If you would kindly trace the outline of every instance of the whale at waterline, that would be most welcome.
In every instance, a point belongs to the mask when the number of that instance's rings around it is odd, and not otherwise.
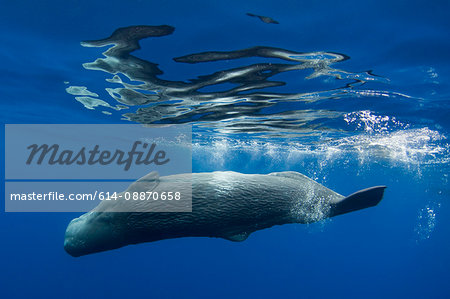
[[[279,172],[267,174],[245,174],[229,171],[221,172],[182,174],[159,177],[155,172],[150,173],[130,185],[126,192],[139,192],[165,190],[177,190],[177,187],[186,186],[187,180],[192,190],[192,212],[112,212],[119,205],[132,205],[135,201],[102,201],[96,208],[71,221],[66,230],[64,248],[71,255],[76,257],[98,252],[115,249],[128,245],[182,237],[215,237],[235,241],[244,241],[252,232],[278,225],[293,223],[311,223],[326,218],[374,206],[380,202],[383,196],[385,186],[378,186],[362,190],[345,197],[331,190],[298,172]]]

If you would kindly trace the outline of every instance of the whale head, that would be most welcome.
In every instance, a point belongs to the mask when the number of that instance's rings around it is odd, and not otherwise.
[[[124,246],[124,233],[123,228],[121,229],[118,221],[120,217],[116,217],[118,213],[110,213],[94,212],[92,211],[72,220],[68,226],[65,233],[64,248],[66,252],[75,257],[84,255],[118,248]]]

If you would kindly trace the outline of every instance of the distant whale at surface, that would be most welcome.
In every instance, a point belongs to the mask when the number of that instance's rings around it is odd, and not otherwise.
[[[174,190],[188,180],[192,181],[192,212],[131,212],[125,213],[105,212],[109,206],[116,204],[111,201],[104,201],[93,210],[71,221],[66,230],[64,248],[71,256],[79,256],[119,248],[127,245],[183,237],[215,237],[235,241],[243,241],[254,231],[289,223],[308,223],[377,205],[382,198],[385,187],[381,186],[365,189],[345,197],[333,191],[297,172],[278,172],[265,175],[257,174],[243,174],[235,172],[222,172],[183,174],[159,177],[154,171],[130,185],[127,191],[164,190],[170,189]],[[122,201],[117,204],[133,204],[128,201]]]
[[[246,15],[251,17],[255,17],[259,18],[262,22],[269,24],[279,24],[279,22],[269,17],[258,15],[257,15],[250,13],[246,13]]]

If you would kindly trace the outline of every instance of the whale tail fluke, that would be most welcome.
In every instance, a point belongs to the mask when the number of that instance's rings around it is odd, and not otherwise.
[[[373,187],[358,191],[359,192],[354,193],[331,205],[331,213],[330,217],[336,216],[354,211],[371,207],[376,206],[380,202],[383,197],[385,186],[377,186]]]

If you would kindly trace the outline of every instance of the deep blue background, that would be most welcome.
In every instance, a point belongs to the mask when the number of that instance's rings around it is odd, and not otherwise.
[[[193,171],[229,170],[264,173],[275,171],[294,170],[304,173],[344,195],[371,185],[384,184],[388,186],[384,200],[378,207],[350,214],[313,225],[287,225],[256,232],[245,242],[237,243],[216,239],[179,239],[128,247],[118,250],[75,259],[64,252],[62,244],[66,225],[77,213],[0,213],[1,254],[0,265],[0,296],[4,298],[20,297],[65,298],[95,297],[210,298],[278,297],[291,298],[349,297],[394,298],[449,297],[450,229],[448,173],[448,151],[430,158],[430,149],[447,146],[429,141],[424,146],[425,155],[412,155],[405,161],[394,156],[380,157],[341,153],[330,158],[324,153],[301,155],[297,161],[286,163],[292,148],[270,143],[276,149],[274,154],[265,154],[266,146],[250,160],[247,156],[251,150],[213,145],[204,149],[194,148]],[[120,123],[118,115],[108,116],[84,108],[64,91],[66,80],[75,85],[86,85],[98,92],[103,88],[104,74],[87,71],[80,65],[99,56],[99,49],[80,47],[79,41],[105,37],[118,27],[139,24],[159,25],[166,24],[177,27],[174,35],[162,38],[156,43],[151,40],[142,41],[143,49],[135,54],[141,57],[156,58],[168,79],[185,79],[208,69],[175,65],[170,59],[184,54],[212,50],[232,50],[257,45],[273,46],[299,51],[332,51],[346,54],[352,57],[340,67],[353,72],[370,70],[391,80],[390,85],[370,87],[403,93],[421,99],[413,104],[391,103],[389,114],[405,120],[414,128],[428,128],[445,135],[449,128],[450,25],[448,1],[248,1],[74,1],[0,1],[0,85],[1,117],[3,123]],[[246,12],[270,16],[281,23],[276,26],[245,16]],[[215,160],[211,152],[222,148],[226,160]],[[437,84],[429,76],[430,67],[438,74]]]

